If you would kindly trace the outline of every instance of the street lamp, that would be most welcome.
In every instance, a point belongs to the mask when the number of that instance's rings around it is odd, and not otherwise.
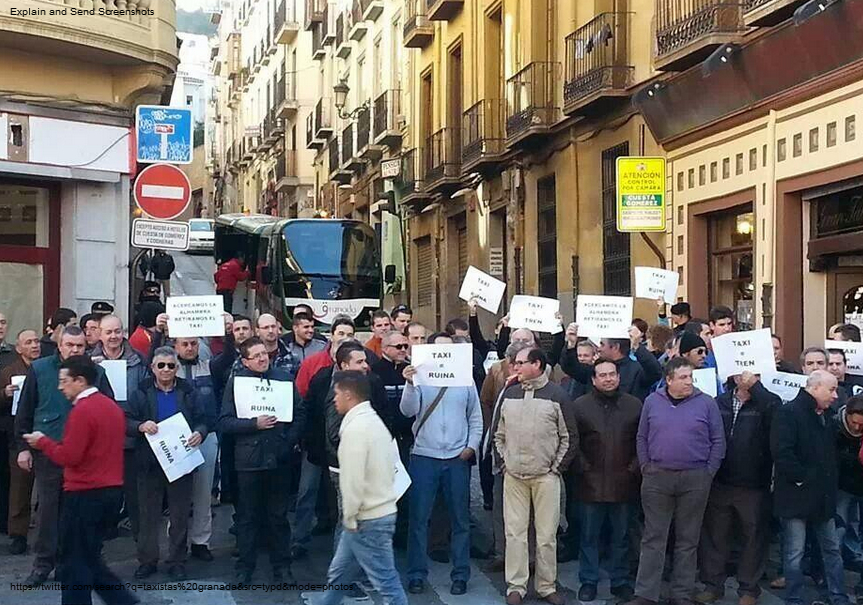
[[[353,119],[368,107],[368,101],[365,101],[351,112],[345,112],[344,109],[350,89],[345,79],[341,79],[337,84],[333,86],[334,98],[334,104],[338,112],[339,117],[343,120]]]

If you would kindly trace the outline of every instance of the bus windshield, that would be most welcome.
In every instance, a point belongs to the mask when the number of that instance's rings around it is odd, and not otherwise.
[[[286,262],[289,273],[315,277],[334,277],[349,281],[365,278],[380,279],[380,268],[374,231],[366,225],[360,223],[314,219],[292,221],[285,226],[283,232],[287,251]]]

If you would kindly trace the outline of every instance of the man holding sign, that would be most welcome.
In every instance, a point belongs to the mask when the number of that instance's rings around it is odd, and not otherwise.
[[[288,497],[291,480],[291,462],[305,423],[305,407],[294,389],[290,411],[283,410],[291,418],[291,422],[279,421],[272,403],[252,402],[241,414],[235,384],[238,379],[256,378],[264,389],[275,384],[280,388],[293,388],[287,369],[270,367],[270,358],[264,342],[259,337],[251,337],[240,345],[242,369],[235,372],[226,385],[219,426],[222,432],[234,435],[234,453],[239,495],[237,531],[239,554],[237,569],[239,584],[250,584],[256,564],[261,516],[266,515],[270,538],[270,558],[273,582],[294,582],[290,569],[290,527],[287,516]]]
[[[156,573],[159,556],[159,535],[161,531],[163,499],[167,493],[170,523],[168,535],[169,545],[168,566],[171,579],[179,582],[186,578],[185,567],[190,513],[192,508],[193,474],[187,474],[170,483],[145,435],[159,435],[158,424],[180,412],[193,431],[187,443],[188,447],[199,447],[208,432],[203,407],[192,384],[177,377],[179,362],[175,351],[169,347],[160,347],[154,351],[151,369],[154,379],[145,379],[131,395],[126,408],[126,435],[136,439],[135,450],[139,508],[138,567],[135,573],[135,579],[144,579]]]

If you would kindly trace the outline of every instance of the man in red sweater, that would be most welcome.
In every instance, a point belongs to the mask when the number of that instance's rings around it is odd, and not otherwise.
[[[216,293],[222,296],[224,301],[224,311],[232,314],[233,294],[239,282],[249,280],[250,276],[249,272],[244,266],[244,261],[240,255],[240,258],[232,258],[225,262],[219,265],[214,275],[214,279],[216,287]]]
[[[137,603],[138,599],[107,566],[102,557],[104,530],[115,514],[122,496],[123,474],[123,451],[125,431],[125,415],[117,404],[94,388],[98,376],[95,364],[87,356],[72,356],[60,363],[59,388],[73,405],[64,429],[62,442],[57,442],[38,431],[23,436],[30,447],[40,450],[54,463],[64,468],[63,477],[64,492],[61,507],[60,563],[63,605],[91,605],[92,591],[96,591],[106,604],[127,605]]]

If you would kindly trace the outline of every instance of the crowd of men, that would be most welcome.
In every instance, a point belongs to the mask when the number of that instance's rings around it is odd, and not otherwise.
[[[844,350],[807,347],[795,363],[784,359],[780,336],[773,337],[776,370],[806,375],[805,386],[787,403],[765,386],[759,376],[746,371],[716,385],[716,398],[694,387],[693,371],[717,366],[711,339],[736,330],[733,311],[715,306],[706,320],[693,318],[687,303],[677,303],[653,321],[633,320],[629,339],[587,340],[571,323],[545,342],[528,329],[510,329],[507,316],[499,320],[492,342],[483,336],[474,300],[467,318],[454,318],[438,333],[417,322],[406,305],[371,315],[372,338],[361,343],[352,318],[339,315],[321,336],[310,307],[295,306],[287,335],[273,315],[226,315],[224,338],[171,338],[156,282],[141,297],[131,338],[109,304],[98,303],[80,320],[68,309],[57,310],[43,333],[26,329],[8,339],[6,318],[0,313],[0,443],[10,454],[0,479],[0,524],[10,538],[9,552],[22,555],[31,547],[35,562],[26,583],[38,587],[58,567],[64,581],[115,577],[100,560],[101,541],[125,523],[137,544],[139,581],[158,573],[164,513],[169,519],[165,565],[171,580],[185,580],[188,556],[209,563],[213,503],[233,504],[237,583],[252,584],[260,552],[268,551],[272,582],[293,582],[291,564],[306,559],[315,530],[333,532],[333,556],[327,581],[345,588],[326,593],[328,605],[375,590],[393,604],[408,602],[394,563],[393,549],[407,549],[407,593],[426,592],[430,560],[451,563],[451,594],[469,594],[471,546],[470,482],[477,471],[495,535],[487,571],[504,573],[507,604],[518,605],[527,596],[530,575],[537,597],[555,605],[565,602],[558,588],[557,562],[579,559],[580,602],[595,601],[603,567],[615,598],[630,605],[712,603],[723,598],[729,569],[736,575],[739,605],[755,605],[765,582],[770,541],[780,539],[782,569],[769,580],[790,605],[803,603],[804,572],[828,590],[832,605],[848,604],[844,570],[863,571],[861,508],[863,497],[863,376],[848,375]],[[411,348],[423,344],[473,344],[473,385],[434,387],[416,384]],[[187,445],[199,448],[205,462],[190,474],[168,482],[145,437],[159,433],[159,423],[180,412],[193,432]],[[239,417],[234,382],[249,377],[289,384],[294,393],[291,422],[270,415]],[[126,360],[126,396],[118,401],[100,362]],[[826,339],[860,342],[860,330],[850,323],[830,327]],[[27,545],[34,477],[38,503],[33,544]],[[404,497],[392,488],[400,464],[412,482]],[[109,463],[107,447],[123,451]],[[135,602],[126,593],[110,602]],[[64,601],[82,598],[71,589]]]

